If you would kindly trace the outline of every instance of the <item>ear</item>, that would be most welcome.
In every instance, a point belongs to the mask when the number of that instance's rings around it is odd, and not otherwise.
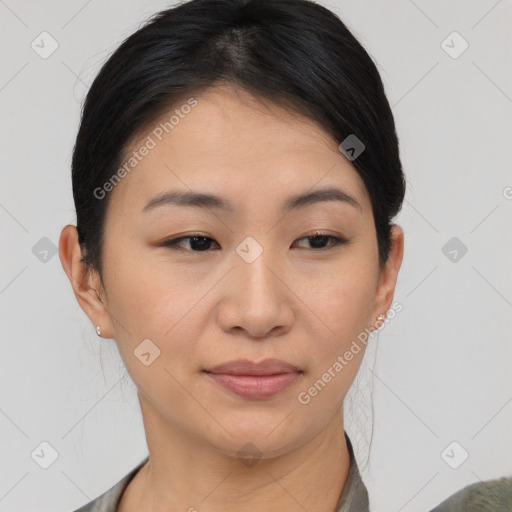
[[[404,245],[404,233],[400,226],[393,224],[391,230],[391,245],[389,255],[384,267],[380,271],[372,318],[371,322],[372,326],[376,321],[377,315],[386,315],[387,311],[391,308],[391,304],[393,299],[398,273],[402,262]]]
[[[82,255],[78,240],[78,235],[76,227],[72,225],[68,225],[63,228],[60,236],[59,245],[59,256],[63,267],[70,282],[77,301],[92,323],[95,329],[98,324],[101,328],[101,337],[108,338],[113,338],[110,317],[106,308],[105,293],[97,271],[91,269],[81,261]]]

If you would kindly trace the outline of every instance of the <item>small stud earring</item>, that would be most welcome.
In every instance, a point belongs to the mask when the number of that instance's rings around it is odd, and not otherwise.
[[[97,335],[101,337],[101,328],[99,324],[96,328]]]
[[[385,320],[386,316],[382,314],[381,314],[377,316],[377,321],[383,322]],[[376,330],[375,327],[372,326],[370,329],[370,332],[372,332]]]

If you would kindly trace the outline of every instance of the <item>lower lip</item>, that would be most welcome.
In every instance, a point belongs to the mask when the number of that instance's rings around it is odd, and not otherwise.
[[[254,399],[262,399],[271,397],[283,391],[293,384],[301,375],[296,372],[273,375],[245,375],[217,374],[204,372],[217,383],[226,389],[242,397]]]

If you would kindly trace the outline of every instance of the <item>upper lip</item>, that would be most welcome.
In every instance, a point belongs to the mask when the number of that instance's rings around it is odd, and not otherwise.
[[[301,373],[301,371],[297,366],[278,359],[266,359],[257,363],[246,359],[240,359],[223,363],[205,371],[209,373],[221,374],[244,375],[272,375],[297,372],[297,373]]]

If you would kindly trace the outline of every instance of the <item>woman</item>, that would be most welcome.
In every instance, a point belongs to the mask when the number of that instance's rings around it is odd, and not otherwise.
[[[393,116],[374,62],[337,16],[325,8],[307,0],[193,0],[157,14],[114,52],[100,71],[87,96],[72,161],[73,190],[78,222],[62,230],[58,253],[78,301],[101,337],[115,339],[128,372],[136,385],[150,455],[119,482],[79,511],[171,511],[368,511],[369,502],[343,422],[343,400],[363,360],[368,333],[379,328],[394,309],[393,296],[403,253],[403,229],[391,222],[401,208],[405,186]]]

